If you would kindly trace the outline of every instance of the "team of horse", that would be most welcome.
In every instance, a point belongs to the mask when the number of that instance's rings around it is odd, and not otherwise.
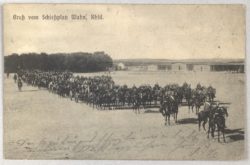
[[[225,122],[224,115],[228,113],[225,108],[214,108],[212,105],[215,97],[216,91],[212,86],[207,87],[197,84],[196,88],[192,89],[190,84],[185,83],[181,86],[177,84],[169,84],[162,87],[156,83],[154,86],[146,85],[128,87],[127,85],[116,85],[110,76],[95,76],[91,77],[75,76],[70,72],[46,72],[37,70],[31,71],[25,71],[23,70],[18,73],[18,79],[23,81],[30,85],[48,89],[52,93],[58,94],[61,97],[68,97],[72,100],[84,102],[93,108],[105,110],[129,108],[133,109],[135,113],[140,113],[140,108],[155,107],[159,107],[159,110],[164,117],[165,121],[165,125],[170,125],[170,116],[173,116],[175,122],[177,122],[178,110],[181,105],[187,104],[189,111],[189,113],[195,109],[196,114],[198,115],[199,128],[200,129],[201,121],[205,131],[205,125],[209,120],[208,139],[210,132],[212,137],[214,134],[215,128],[224,135],[224,128],[223,121]],[[200,111],[200,107],[204,105],[204,110]],[[15,75],[14,77],[16,82]]]

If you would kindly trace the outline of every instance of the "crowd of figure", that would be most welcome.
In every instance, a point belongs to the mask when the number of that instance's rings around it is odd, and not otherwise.
[[[209,131],[213,137],[214,133],[215,127],[220,128],[225,128],[225,120],[224,116],[228,114],[225,107],[213,106],[214,99],[216,94],[216,89],[211,86],[207,87],[197,84],[196,88],[192,89],[190,84],[185,83],[181,86],[177,84],[168,84],[163,87],[156,83],[154,86],[146,85],[128,87],[127,85],[118,85],[112,80],[111,76],[95,76],[91,77],[75,76],[70,72],[57,72],[53,71],[47,72],[36,70],[30,71],[20,70],[14,77],[15,82],[17,82],[19,90],[21,90],[22,82],[24,82],[30,85],[40,88],[46,88],[52,93],[58,94],[61,97],[68,97],[72,100],[84,102],[96,109],[115,109],[132,108],[137,113],[139,113],[140,108],[154,107],[158,107],[165,119],[165,124],[170,124],[170,115],[174,115],[175,122],[177,122],[178,109],[180,105],[188,104],[189,112],[195,108],[199,123],[199,129],[202,121],[204,130],[205,128],[205,124],[209,121]],[[199,108],[204,104],[204,110],[199,112]]]
[[[110,76],[99,76],[89,77],[79,76],[75,76],[70,72],[45,72],[37,70],[33,71],[26,71],[22,70],[15,75],[18,82],[24,81],[26,83],[30,85],[48,89],[50,92],[55,93],[62,97],[68,97],[72,100],[84,102],[98,109],[106,109],[123,108],[125,107],[137,109],[137,108],[149,106],[164,106],[168,103],[179,105],[183,103],[183,99],[187,103],[190,109],[196,108],[197,112],[202,104],[207,100],[209,101],[213,101],[215,97],[216,91],[213,87],[210,86],[207,88],[198,84],[195,89],[191,89],[191,85],[184,83],[181,87],[177,84],[169,84],[162,87],[156,83],[154,86],[146,85],[128,87],[127,85],[116,85]]]

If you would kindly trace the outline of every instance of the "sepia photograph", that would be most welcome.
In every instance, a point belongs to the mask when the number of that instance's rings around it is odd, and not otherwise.
[[[245,63],[246,51],[246,7],[241,4],[219,4],[215,5],[201,4],[185,5],[149,4],[3,4],[3,58],[4,62],[3,85],[3,151],[4,159],[39,160],[189,160],[243,160],[247,158],[246,135],[247,130],[246,91],[246,68]]]

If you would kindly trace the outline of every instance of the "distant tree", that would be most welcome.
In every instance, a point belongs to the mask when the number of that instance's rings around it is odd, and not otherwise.
[[[4,57],[5,72],[17,72],[18,68],[30,70],[37,69],[47,71],[66,71],[66,70],[74,72],[90,72],[103,71],[107,70],[111,67],[113,66],[113,61],[111,57],[103,52],[96,52],[92,54],[90,53],[81,52],[77,52],[75,53],[68,53],[70,54],[62,53],[57,53],[51,54],[43,53],[39,54],[35,53],[25,53],[20,55],[16,54],[12,54]]]
[[[20,64],[20,60],[18,54],[12,54],[8,56],[7,55],[7,59],[5,56],[4,61],[4,67],[5,65],[4,70],[6,72],[16,72],[18,68],[18,67]]]

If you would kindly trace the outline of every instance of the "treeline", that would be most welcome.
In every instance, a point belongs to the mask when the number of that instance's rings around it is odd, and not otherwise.
[[[111,67],[113,66],[113,61],[111,57],[103,52],[96,52],[92,54],[90,53],[76,52],[78,53],[61,53],[49,54],[43,53],[39,54],[35,53],[19,54],[21,55],[15,54],[10,55],[4,57],[5,72],[16,72],[20,69],[32,70],[37,69],[45,71],[60,71],[83,72],[92,72],[103,71],[107,70]]]

